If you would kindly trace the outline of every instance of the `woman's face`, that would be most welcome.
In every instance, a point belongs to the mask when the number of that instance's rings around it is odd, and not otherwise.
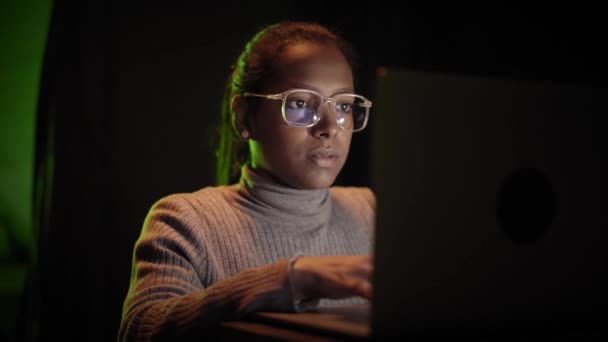
[[[317,124],[307,128],[291,126],[284,122],[281,112],[282,101],[276,100],[260,99],[254,116],[250,146],[253,168],[260,168],[269,172],[280,181],[295,188],[306,189],[315,189],[326,188],[332,185],[347,159],[352,135],[352,129],[343,129],[338,125],[335,111],[330,104],[324,104],[319,111],[321,118]],[[263,93],[268,94],[282,93],[290,89],[299,88],[314,90],[327,97],[346,92],[354,92],[352,70],[342,53],[334,45],[322,45],[310,43],[300,43],[289,46],[276,57],[272,80],[264,85]]]

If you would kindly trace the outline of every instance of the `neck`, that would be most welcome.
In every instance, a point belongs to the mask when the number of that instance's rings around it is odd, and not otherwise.
[[[238,187],[241,195],[249,201],[251,205],[254,205],[258,211],[260,210],[266,215],[275,215],[302,218],[324,218],[329,215],[331,207],[328,188],[322,189],[308,190],[298,189],[281,182],[267,171],[258,169],[253,169],[249,164],[245,164],[242,169],[240,182]]]

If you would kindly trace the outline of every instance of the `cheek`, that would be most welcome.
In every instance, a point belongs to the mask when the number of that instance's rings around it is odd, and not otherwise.
[[[352,131],[342,131],[336,138],[337,142],[333,146],[341,151],[342,159],[346,159],[349,153],[350,146],[352,137]]]
[[[349,132],[343,132],[339,137],[339,138],[344,146],[348,149],[350,145],[352,137],[352,131],[347,131]]]
[[[306,129],[292,127],[287,125],[281,125],[276,128],[273,136],[268,140],[268,147],[274,151],[278,155],[282,158],[290,158],[286,160],[297,158],[305,154],[306,148],[310,142],[310,138]]]
[[[296,128],[286,125],[281,119],[277,121],[267,117],[267,120],[257,120],[255,134],[252,138],[256,140],[259,144],[260,152],[265,160],[276,166],[283,164],[290,164],[294,161],[304,157],[306,150],[306,145],[309,139],[307,129]]]

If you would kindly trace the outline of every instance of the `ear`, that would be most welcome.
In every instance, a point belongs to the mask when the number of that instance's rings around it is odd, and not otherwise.
[[[245,130],[250,132],[251,130],[248,124],[247,115],[248,105],[244,98],[240,94],[236,94],[231,101],[232,123],[234,129],[237,136],[241,137],[241,133]]]

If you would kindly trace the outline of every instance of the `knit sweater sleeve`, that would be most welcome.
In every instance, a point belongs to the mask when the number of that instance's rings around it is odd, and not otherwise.
[[[207,256],[205,242],[201,237],[201,221],[190,204],[181,195],[172,195],[160,201],[153,206],[146,219],[142,233],[134,248],[132,273],[129,292],[125,300],[119,335],[119,341],[152,340],[161,340],[179,337],[199,337],[213,333],[222,321],[240,319],[249,313],[262,310],[283,311],[293,311],[293,301],[287,274],[288,268],[288,260],[281,260],[269,265],[245,270],[232,277],[216,282],[205,288],[202,276],[212,266]]]

